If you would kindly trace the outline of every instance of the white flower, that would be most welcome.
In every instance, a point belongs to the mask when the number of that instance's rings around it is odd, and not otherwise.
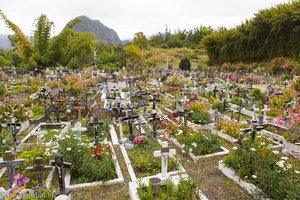
[[[83,150],[78,150],[78,152],[81,152]]]
[[[238,149],[238,147],[234,147],[231,149],[236,150]]]
[[[258,177],[256,175],[252,175],[252,178],[256,179]]]
[[[192,146],[194,146],[196,149],[197,145],[195,142],[194,142],[193,141]]]
[[[290,158],[286,157],[281,157],[281,160],[288,160]]]
[[[182,144],[181,147],[184,148],[185,146],[185,144]]]
[[[186,153],[186,151],[184,150],[182,150],[182,153]]]
[[[275,164],[282,168],[284,167],[284,165],[285,161],[283,160],[281,160],[279,161]]]
[[[297,174],[300,174],[300,171],[297,170],[293,171]]]
[[[189,152],[192,152],[192,150],[193,149],[189,148]]]
[[[249,149],[254,152],[257,150],[254,148]]]
[[[262,145],[262,146],[267,144],[265,142],[261,142],[260,145]]]
[[[272,151],[273,154],[278,154],[280,153],[276,150]]]
[[[56,154],[58,151],[59,150],[53,149],[52,152],[52,154]]]
[[[245,179],[249,178],[247,177],[249,176],[245,176]]]
[[[178,130],[178,133],[179,135],[183,133],[183,131],[182,130]]]
[[[67,148],[67,151],[71,151],[71,148]]]
[[[65,135],[66,138],[72,138],[68,135]]]
[[[261,136],[259,135],[255,136],[258,138],[261,138]]]
[[[291,164],[287,164],[287,168],[290,169],[292,168],[292,165]]]

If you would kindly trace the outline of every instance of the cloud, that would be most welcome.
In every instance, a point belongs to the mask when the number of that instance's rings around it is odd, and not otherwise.
[[[226,26],[227,27],[233,27],[254,16],[255,13],[262,9],[281,3],[288,2],[288,0],[189,0],[112,0],[108,1],[90,0],[28,0],[24,1],[16,0],[2,0],[0,7],[7,17],[15,23],[27,34],[31,34],[33,29],[33,22],[42,13],[47,15],[49,19],[53,21],[55,25],[55,34],[59,33],[67,22],[77,16],[85,15],[93,19],[99,20],[105,25],[115,30],[121,39],[128,39],[133,37],[135,32],[143,31],[147,36],[164,31],[166,23],[172,30],[181,29],[189,29],[201,25],[210,25],[214,27]],[[0,25],[0,33],[11,33],[9,29],[5,28],[5,24],[1,20]]]

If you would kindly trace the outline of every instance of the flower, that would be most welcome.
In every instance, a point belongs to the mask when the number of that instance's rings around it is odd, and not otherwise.
[[[193,149],[189,148],[189,152],[192,152],[192,150]]]
[[[300,174],[300,171],[297,170],[293,171],[297,174]]]
[[[67,148],[67,151],[71,151],[71,148]]]
[[[266,143],[264,142],[259,143],[263,146],[264,145],[266,145]]]
[[[181,147],[184,148],[185,146],[185,144],[182,144]]]
[[[284,165],[285,161],[283,160],[281,160],[277,162],[276,165],[282,168],[284,168]]]
[[[252,175],[252,178],[256,179],[258,177],[256,175]]]
[[[278,154],[280,153],[276,150],[275,150],[273,151],[272,152],[272,153],[277,155]]]
[[[287,164],[287,168],[290,169],[292,168],[292,165],[291,164]]]
[[[194,141],[191,145],[195,147],[196,149],[197,145]]]
[[[257,150],[254,148],[249,149],[254,152]]]
[[[141,144],[145,141],[145,137],[143,136],[137,136],[139,137],[135,137],[133,141],[133,143],[137,145]]]
[[[288,160],[290,158],[286,157],[281,157],[281,160]]]
[[[236,150],[238,149],[238,147],[234,147],[231,149]]]
[[[245,176],[245,179],[249,178],[247,177],[249,176]]]

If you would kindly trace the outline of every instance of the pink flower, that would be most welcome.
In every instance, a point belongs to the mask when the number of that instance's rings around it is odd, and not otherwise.
[[[136,143],[138,145],[143,143],[145,139],[145,137],[143,136],[138,136],[136,137],[135,137],[133,141],[135,145]]]

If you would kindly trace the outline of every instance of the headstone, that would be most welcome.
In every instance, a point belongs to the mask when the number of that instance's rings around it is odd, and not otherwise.
[[[94,140],[95,145],[98,145],[99,139],[99,125],[101,125],[104,123],[101,121],[99,121],[98,117],[95,117],[93,122],[90,122],[89,125],[94,127],[95,131],[94,133],[95,137],[95,142]]]
[[[161,173],[161,177],[162,179],[166,179],[168,176],[167,172],[168,168],[168,157],[171,156],[175,155],[176,151],[175,149],[169,149],[168,144],[168,142],[164,141],[160,144],[162,145],[162,149],[159,151],[154,151],[154,157],[162,157]]]

